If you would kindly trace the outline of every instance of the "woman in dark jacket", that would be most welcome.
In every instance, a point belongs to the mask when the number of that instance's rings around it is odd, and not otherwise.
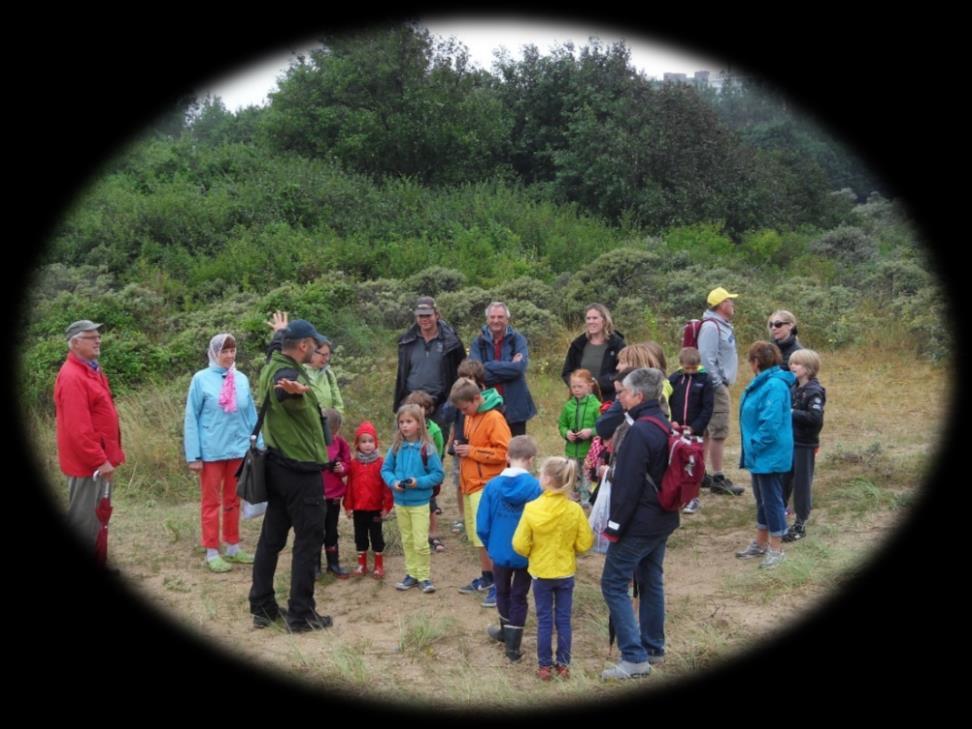
[[[797,337],[797,320],[791,312],[784,310],[777,310],[768,318],[768,330],[773,342],[779,348],[783,358],[781,365],[782,369],[788,370],[789,356],[795,351],[803,349]]]
[[[578,369],[587,369],[594,375],[600,389],[602,401],[614,400],[615,395],[613,378],[618,368],[618,353],[626,346],[623,335],[615,330],[609,310],[604,305],[595,303],[588,306],[585,310],[585,332],[575,339],[571,344],[566,357],[562,372],[562,378],[569,387],[571,373]]]

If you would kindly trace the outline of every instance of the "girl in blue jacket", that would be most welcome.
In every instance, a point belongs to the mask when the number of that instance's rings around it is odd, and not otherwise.
[[[434,486],[443,481],[443,468],[435,446],[428,434],[423,409],[415,404],[401,405],[397,413],[397,430],[385,458],[381,471],[382,478],[393,494],[397,523],[400,531],[407,573],[404,579],[395,588],[403,591],[420,585],[423,593],[431,593],[436,591],[430,578],[431,554],[428,538],[430,505]]]
[[[740,559],[763,558],[760,567],[769,568],[777,566],[784,558],[781,546],[782,537],[787,529],[783,496],[783,477],[791,470],[793,454],[793,432],[791,410],[791,386],[797,380],[792,373],[781,369],[782,355],[777,345],[764,341],[758,341],[749,348],[748,361],[755,376],[745,389],[740,402],[741,466],[751,472],[752,486],[757,506],[757,538],[745,549],[735,554]]]
[[[199,474],[201,487],[201,525],[202,545],[207,551],[206,564],[213,572],[226,572],[232,569],[231,562],[250,564],[254,558],[240,548],[239,521],[240,500],[236,493],[236,472],[249,446],[249,439],[257,420],[257,414],[247,377],[235,369],[236,342],[232,335],[222,332],[211,339],[208,350],[209,367],[195,373],[189,387],[184,420],[184,446],[186,460],[191,471]],[[220,513],[223,517],[223,537],[227,545],[225,558],[220,555]],[[256,444],[263,448],[262,435]]]

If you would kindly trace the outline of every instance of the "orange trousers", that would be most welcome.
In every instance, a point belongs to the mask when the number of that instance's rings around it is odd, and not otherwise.
[[[213,462],[204,462],[200,476],[201,488],[201,526],[202,546],[208,549],[218,549],[220,545],[220,515],[222,511],[223,541],[227,544],[238,544],[240,540],[239,532],[240,500],[236,492],[237,483],[235,474],[243,459],[233,459]]]

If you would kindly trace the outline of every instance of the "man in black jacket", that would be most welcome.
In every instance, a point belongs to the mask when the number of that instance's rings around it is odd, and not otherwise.
[[[626,679],[648,675],[651,665],[664,659],[664,631],[663,563],[668,536],[679,526],[678,512],[663,511],[658,501],[656,489],[648,480],[659,486],[668,464],[667,452],[669,423],[658,405],[665,374],[656,369],[640,368],[630,373],[623,381],[618,395],[631,426],[618,451],[611,490],[609,520],[604,536],[610,542],[602,574],[601,587],[616,633],[622,660],[618,664],[602,673],[603,679]],[[635,616],[627,589],[633,574],[640,590],[639,617]],[[658,419],[660,425],[643,418],[647,417]]]
[[[393,407],[395,413],[408,395],[417,390],[425,391],[435,399],[436,409],[432,417],[444,432],[448,433],[453,412],[448,402],[449,393],[456,380],[459,363],[466,357],[465,347],[452,327],[442,320],[432,297],[422,296],[418,300],[414,311],[416,322],[398,340],[398,364]]]

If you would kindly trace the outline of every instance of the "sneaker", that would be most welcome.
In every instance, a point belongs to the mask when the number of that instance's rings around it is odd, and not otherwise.
[[[317,614],[315,610],[311,617],[297,620],[292,620],[288,618],[286,623],[288,631],[292,633],[302,633],[325,629],[332,626],[333,622],[330,616]]]
[[[735,553],[735,557],[742,559],[752,559],[758,557],[763,557],[769,550],[768,545],[759,545],[756,541],[752,541],[746,549]]]
[[[409,575],[406,575],[403,580],[395,585],[396,589],[401,591],[405,591],[419,585],[419,581],[415,578]]]
[[[722,474],[717,474],[712,479],[710,489],[713,493],[738,496],[744,492],[744,488],[736,485]]]
[[[700,500],[696,497],[691,500],[683,509],[682,512],[686,514],[694,514],[699,510],[701,505]]]
[[[654,666],[663,664],[665,661],[665,654],[648,654],[647,660],[650,665]]]
[[[553,666],[541,666],[536,670],[536,675],[540,680],[545,681],[550,681],[553,676]]]
[[[230,554],[228,553],[224,555],[224,560],[228,562],[240,564],[254,564],[254,556],[239,548],[235,554]]]
[[[622,659],[618,664],[602,672],[601,675],[602,680],[623,680],[635,678],[640,678],[649,675],[651,668],[650,662],[646,661],[639,663],[633,663]]]
[[[230,571],[233,569],[231,565],[220,556],[205,560],[210,571],[217,573],[225,573]]]
[[[424,593],[435,593],[435,588],[431,580],[426,580],[421,581],[421,591]]]
[[[496,607],[496,589],[495,585],[491,585],[488,590],[486,596],[481,604],[484,608],[491,608]]]
[[[459,593],[464,594],[473,594],[480,592],[487,591],[490,586],[482,577],[476,577],[469,584],[458,589]]]
[[[764,557],[759,566],[761,569],[771,569],[776,567],[786,559],[783,550],[775,551],[771,549],[767,549]]]
[[[452,525],[450,529],[453,534],[459,534],[463,532],[465,528],[465,525],[463,521],[455,521]]]
[[[260,629],[269,627],[281,621],[286,621],[287,615],[287,610],[278,607],[276,610],[257,613],[252,613],[253,623],[254,627]]]
[[[804,523],[799,522],[795,522],[782,537],[782,541],[787,542],[791,542],[799,540],[806,536]]]
[[[558,679],[564,680],[568,680],[570,677],[570,671],[568,666],[560,665],[559,664],[555,666],[555,672]]]

